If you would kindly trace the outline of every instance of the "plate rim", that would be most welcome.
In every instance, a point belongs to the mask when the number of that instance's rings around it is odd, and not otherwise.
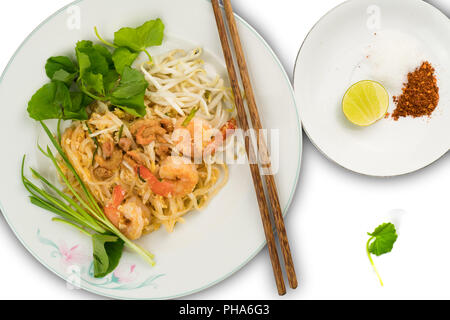
[[[300,119],[302,123],[302,128],[311,143],[323,156],[334,164],[351,172],[363,176],[381,178],[388,178],[404,176],[415,173],[429,167],[444,158],[445,156],[450,150],[444,151],[443,154],[436,158],[436,159],[421,167],[416,169],[395,174],[385,175],[378,174],[378,175],[358,171],[343,164],[334,159],[318,146],[306,128],[302,115],[300,99],[297,99],[296,88],[295,84],[297,69],[301,54],[307,41],[308,41],[311,36],[312,32],[316,29],[319,24],[336,10],[349,3],[359,1],[357,0],[346,0],[326,12],[311,28],[308,32],[297,54],[294,65],[292,85],[293,87]],[[415,0],[417,4],[420,3],[430,7],[446,18],[450,20],[450,18],[434,5],[422,0]]]
[[[299,177],[303,161],[303,128],[293,86],[286,71],[278,57],[267,42],[245,19],[234,13],[236,19],[251,31],[256,37],[266,48],[280,69],[288,85],[291,94],[298,125],[299,147],[298,162],[293,187],[285,207],[282,212],[285,218],[298,188]],[[266,239],[251,255],[240,264],[229,272],[216,280],[210,283],[195,289],[172,296],[151,298],[147,297],[143,297],[135,298],[111,294],[106,292],[98,291],[81,283],[80,288],[90,293],[109,298],[125,300],[168,300],[183,297],[197,293],[207,289],[225,280],[240,270],[258,255],[266,245]],[[72,6],[85,1],[86,0],[74,0],[53,13],[44,20],[26,36],[7,63],[0,77],[0,86],[2,85],[4,78],[17,55],[22,49],[25,44],[45,25],[62,12]],[[8,218],[8,214],[2,205],[0,198],[0,211],[15,236],[26,250],[41,264],[48,270],[63,280],[67,281],[68,276],[60,273],[47,264],[38,254],[28,247],[24,239],[21,238]],[[205,1],[210,3],[212,0],[194,0],[197,1]],[[222,12],[224,6],[220,5]]]

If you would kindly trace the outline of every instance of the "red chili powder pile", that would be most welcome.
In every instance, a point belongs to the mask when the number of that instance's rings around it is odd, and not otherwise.
[[[393,99],[397,106],[392,114],[392,118],[397,121],[401,117],[405,117],[409,116],[414,117],[430,116],[436,108],[439,102],[439,89],[437,85],[437,80],[435,74],[435,70],[430,63],[427,61],[414,71],[408,74],[408,80],[402,90],[402,95],[393,97]]]

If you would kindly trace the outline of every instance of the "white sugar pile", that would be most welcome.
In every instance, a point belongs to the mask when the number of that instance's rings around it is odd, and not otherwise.
[[[383,30],[372,35],[372,40],[364,49],[364,58],[359,65],[354,76],[377,81],[381,83],[390,93],[395,95],[400,94],[404,83],[407,81],[407,75],[419,67],[426,58],[420,41],[414,37],[410,35],[397,30]]]

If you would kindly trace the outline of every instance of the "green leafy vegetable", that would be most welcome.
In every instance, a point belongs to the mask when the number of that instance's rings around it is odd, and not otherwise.
[[[144,75],[138,71],[129,67],[125,67],[123,73],[119,86],[112,92],[111,97],[111,103],[123,109],[127,112],[140,117],[144,116],[146,112],[146,108],[144,102],[145,93],[148,86],[148,82],[145,79]]]
[[[114,270],[117,266],[121,258],[124,245],[124,242],[119,238],[117,236],[105,234],[106,235],[98,234],[94,234],[92,237],[93,248],[94,266],[94,276],[97,278],[103,278]]]
[[[367,254],[372,265],[379,279],[381,285],[383,286],[382,280],[378,272],[372,259],[371,254],[378,256],[391,252],[396,241],[398,237],[395,227],[392,223],[383,223],[375,229],[372,233],[367,233],[370,237],[366,244],[366,248]]]
[[[63,120],[88,120],[88,115],[85,108],[94,101],[92,99],[81,92],[70,92],[71,102],[63,111]]]
[[[79,80],[81,88],[84,93],[97,100],[106,100],[106,92],[105,88],[104,77],[108,75],[112,64],[112,55],[107,49],[99,45],[95,45],[95,47],[91,41],[79,41],[75,49],[80,71]]]
[[[48,58],[45,68],[47,76],[52,80],[64,82],[69,87],[76,78],[78,74],[78,69],[76,65],[72,61],[70,58],[63,56],[59,56],[55,57]]]
[[[130,49],[124,47],[120,47],[115,50],[112,57],[115,67],[116,71],[120,74],[122,74],[124,70],[125,67],[130,67],[136,59],[138,57],[139,53],[133,52],[129,50]]]
[[[110,100],[113,105],[117,106],[134,115],[141,117],[145,115],[144,95],[148,84],[143,75],[138,71],[127,65],[132,63],[130,56],[126,54],[127,50],[131,55],[131,51],[123,47],[114,57],[103,47],[109,54],[95,46],[89,41],[82,41],[77,44],[77,55],[80,67],[80,76],[81,86],[84,93],[95,99],[104,101]],[[121,79],[119,73],[122,73]]]
[[[115,46],[120,47],[125,47],[129,49],[134,52],[145,52],[151,61],[152,61],[151,55],[148,53],[147,48],[153,46],[158,46],[162,44],[164,33],[164,25],[161,19],[146,21],[142,26],[135,28],[123,28],[118,31],[114,34],[114,42]]]
[[[371,239],[376,239],[370,244],[369,249],[370,253],[375,254],[377,257],[383,254],[388,253],[393,249],[393,246],[396,241],[398,237],[395,227],[392,223],[384,223],[375,229],[374,233],[368,233],[369,236],[371,236]]]
[[[138,28],[123,28],[116,32],[114,44],[108,42],[101,38],[96,27],[95,29],[96,35],[104,45],[115,48],[113,53],[106,47],[101,44],[95,44],[91,41],[85,40],[77,42],[75,50],[77,65],[67,56],[56,56],[48,59],[45,66],[46,73],[52,82],[45,85],[34,94],[28,105],[28,110],[30,117],[36,120],[58,119],[71,120],[84,120],[88,119],[86,107],[94,100],[109,102],[114,106],[118,107],[135,116],[140,117],[145,116],[144,96],[148,83],[140,72],[130,67],[142,51],[152,58],[145,48],[162,44],[164,32],[164,25],[160,19],[148,21]]]
[[[36,120],[59,119],[63,119],[67,120],[69,119],[86,120],[88,117],[85,108],[92,100],[86,98],[80,93],[71,93],[65,84],[60,81],[54,81],[45,85],[34,94],[29,103],[27,110],[30,117]]]
[[[80,71],[80,77],[83,77],[85,72],[89,71],[95,74],[99,74],[106,75],[112,62],[112,56],[110,52],[105,48],[100,45],[94,45],[92,41],[83,40],[78,42],[75,50],[77,57],[79,65]]]
[[[114,89],[118,86],[120,78],[120,75],[114,69],[110,69],[109,71],[103,78],[104,87],[106,95],[109,96]]]
[[[59,82],[52,82],[45,85],[35,93],[29,102],[27,110],[30,117],[36,120],[57,119],[62,118],[62,104],[67,103],[68,99],[70,99],[67,88],[63,83]]]

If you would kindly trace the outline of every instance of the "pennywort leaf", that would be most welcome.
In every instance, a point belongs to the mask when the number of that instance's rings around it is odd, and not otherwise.
[[[63,116],[63,120],[88,120],[88,115],[86,109],[87,106],[93,102],[93,99],[89,97],[81,92],[70,92],[71,104],[64,109]]]
[[[48,58],[45,68],[47,76],[52,80],[64,82],[66,85],[70,86],[75,79],[78,75],[78,68],[70,58],[65,56],[59,56],[55,57]]]
[[[70,98],[67,88],[62,82],[52,82],[45,85],[34,94],[28,104],[27,110],[30,117],[36,120],[57,119],[62,118],[62,104],[67,102]]]
[[[146,21],[142,26],[135,28],[123,28],[116,32],[114,36],[114,42],[115,46],[121,47],[125,47],[129,49],[134,52],[145,52],[148,56],[151,62],[151,55],[147,52],[147,48],[153,46],[158,46],[162,44],[164,33],[164,25],[161,19]]]
[[[68,119],[81,120],[87,120],[88,116],[85,107],[93,101],[79,92],[70,92],[66,85],[60,81],[53,81],[45,85],[35,93],[29,102],[27,110],[30,117],[36,120],[59,119],[70,120]]]
[[[130,67],[136,59],[138,57],[139,53],[133,52],[129,49],[125,47],[121,47],[117,49],[113,53],[112,57],[115,67],[116,71],[120,74],[122,74],[124,70],[125,67]]]
[[[121,80],[117,88],[112,92],[110,101],[114,105],[119,107],[123,109],[127,112],[140,117],[144,116],[146,111],[145,108],[144,99],[147,86],[148,88],[148,83],[145,79],[144,75],[137,70],[133,69],[129,67],[125,67],[122,75]]]
[[[83,77],[85,71],[89,71],[95,74],[100,74],[105,75],[109,70],[109,68],[112,62],[112,57],[110,52],[105,48],[100,45],[94,45],[92,41],[83,40],[78,42],[75,50],[79,65],[80,71],[80,77]]]
[[[370,253],[374,254],[377,256],[391,252],[393,246],[396,241],[398,237],[395,227],[392,223],[384,223],[377,227],[373,232],[368,234],[374,241],[371,242],[369,248]]]
[[[376,274],[379,279],[381,286],[383,286],[383,282],[378,272],[372,259],[371,254],[378,256],[391,252],[396,241],[398,237],[395,227],[392,223],[383,223],[375,229],[372,233],[367,233],[370,237],[366,244],[366,251],[370,262],[374,269]]]

